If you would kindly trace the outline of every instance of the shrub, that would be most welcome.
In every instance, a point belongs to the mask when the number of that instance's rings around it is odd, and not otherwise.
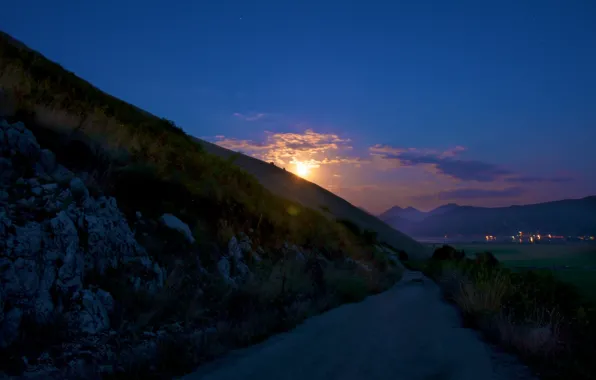
[[[358,302],[364,299],[368,293],[368,287],[365,280],[346,270],[339,270],[330,270],[326,276],[326,281],[329,291],[336,295],[341,303]]]
[[[372,245],[376,244],[378,241],[378,236],[377,232],[365,229],[362,233],[362,236],[365,244]]]
[[[352,233],[356,236],[360,236],[361,232],[360,228],[357,224],[350,220],[345,218],[343,219],[337,219],[336,221],[344,226]]]
[[[448,245],[444,245],[441,247],[436,249],[433,254],[431,258],[434,260],[459,260],[464,258],[465,254],[461,251],[457,251],[455,248]]]
[[[409,257],[407,253],[403,250],[399,250],[398,255],[399,260],[403,262],[404,261],[408,261],[409,259]]]
[[[461,283],[459,294],[455,295],[455,300],[458,305],[465,312],[469,314],[478,315],[486,314],[493,315],[499,312],[503,305],[504,300],[513,290],[510,278],[507,273],[500,271],[493,271],[483,270],[478,272],[471,282],[465,281]]]
[[[497,334],[496,338],[502,343],[527,356],[538,357],[544,357],[552,355],[561,349],[560,345],[562,318],[555,310],[548,310],[544,308],[537,308],[532,316],[530,316],[522,325],[518,322],[509,314],[505,312],[500,313],[493,321]]]
[[[499,265],[499,262],[494,255],[490,252],[485,252],[481,253],[477,253],[476,256],[476,263],[480,265],[484,265],[492,267],[495,267]]]

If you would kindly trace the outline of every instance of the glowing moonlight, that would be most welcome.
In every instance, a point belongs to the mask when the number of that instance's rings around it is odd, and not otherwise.
[[[297,174],[301,177],[306,178],[308,175],[310,171],[310,168],[306,165],[304,163],[298,162],[296,164],[296,174]]]

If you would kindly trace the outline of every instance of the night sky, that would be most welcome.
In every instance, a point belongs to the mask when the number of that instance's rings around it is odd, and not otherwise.
[[[17,0],[1,4],[0,28],[106,91],[151,112],[175,121],[189,133],[283,166],[375,213],[394,205],[418,207],[425,210],[446,203],[496,206],[581,197],[596,193],[596,2],[588,0],[534,1],[282,1],[43,1]]]

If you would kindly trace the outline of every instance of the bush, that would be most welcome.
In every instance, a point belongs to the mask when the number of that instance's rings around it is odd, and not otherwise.
[[[336,295],[341,303],[359,302],[367,296],[368,292],[368,287],[365,280],[345,270],[333,270],[328,272],[326,279],[328,289],[334,294]]]
[[[373,245],[377,243],[378,241],[378,236],[377,232],[365,229],[362,233],[362,236],[365,244],[369,245]]]
[[[499,262],[497,258],[490,252],[485,252],[481,253],[477,253],[476,256],[476,263],[480,265],[487,265],[485,266],[495,267],[499,265]]]
[[[410,260],[408,255],[405,251],[401,250],[398,253],[398,257],[401,262]]]
[[[455,248],[448,245],[444,245],[441,247],[436,249],[433,254],[432,257],[433,260],[458,260],[462,259],[466,256],[463,251],[457,251]]]
[[[346,227],[350,232],[356,236],[360,236],[361,232],[360,228],[357,224],[352,221],[348,219],[337,219],[336,222]]]

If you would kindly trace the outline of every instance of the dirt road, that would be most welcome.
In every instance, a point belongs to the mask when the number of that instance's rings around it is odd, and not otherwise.
[[[220,360],[202,367],[196,372],[185,376],[183,380],[261,380],[265,379],[286,380],[294,379],[317,380],[389,379],[394,380],[470,380],[533,379],[528,370],[509,355],[498,353],[480,340],[476,332],[462,328],[457,310],[443,301],[436,285],[416,272],[406,272],[402,281],[389,291],[368,298],[361,303],[346,305],[310,319],[292,331],[274,337],[258,345],[232,353]]]

